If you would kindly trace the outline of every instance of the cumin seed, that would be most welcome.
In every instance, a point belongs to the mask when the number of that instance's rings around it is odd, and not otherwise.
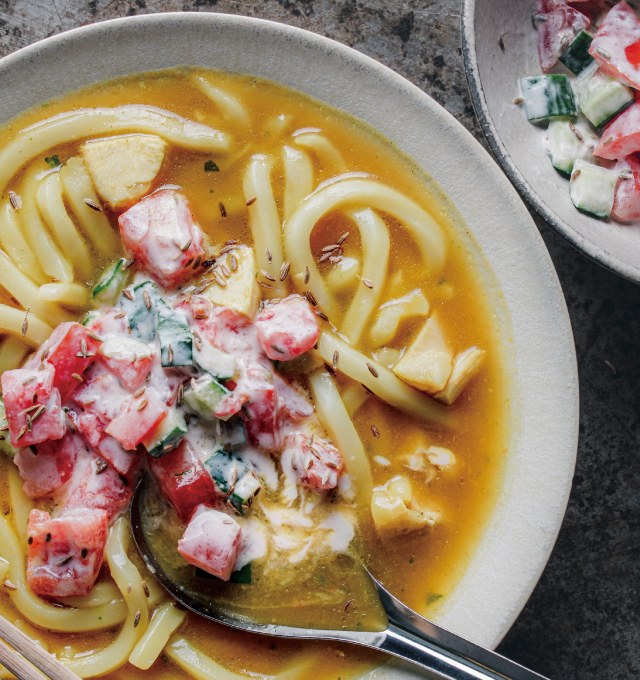
[[[190,238],[181,248],[182,252],[186,252],[188,250],[192,243],[192,238]]]
[[[500,36],[499,39],[499,45],[503,53],[504,51],[505,53],[505,45],[502,36]]]
[[[513,99],[513,103],[517,105],[522,104],[524,101],[525,100],[521,97],[517,97]]]
[[[339,248],[339,244],[335,244],[327,246],[326,246],[322,248],[322,251],[323,253],[330,252]]]
[[[603,143],[603,144],[607,144],[614,140],[613,136],[609,136]]]
[[[287,277],[289,273],[291,265],[290,262],[285,261],[282,266],[279,275],[280,281],[284,281]]]
[[[214,271],[214,276],[216,283],[220,286],[224,288],[227,284],[226,282],[218,271]]]
[[[127,261],[126,261],[122,267],[122,271],[125,271],[135,263],[135,258],[132,258]]]
[[[177,397],[177,406],[179,406],[182,404],[184,393],[184,385],[180,384],[178,388]]]
[[[324,366],[329,373],[333,376],[337,375],[336,374],[336,372],[332,366],[326,362],[325,361]]]
[[[22,336],[25,337],[28,329],[28,315],[30,311],[30,307],[28,305],[26,312],[24,320],[22,326]]]
[[[326,470],[323,475],[322,480],[322,484],[323,486],[326,485],[329,479],[330,475],[330,470]]]
[[[95,211],[99,212],[103,212],[101,207],[97,202],[92,199],[88,198],[84,198],[84,202],[87,206]]]
[[[379,438],[380,437],[380,433],[378,429],[375,425],[371,425],[371,429],[372,433],[375,438]]]
[[[337,244],[340,245],[346,240],[349,235],[349,232],[345,232],[337,241]]]
[[[275,277],[268,272],[264,270],[261,269],[260,272],[263,277],[270,281],[274,281],[276,280]]]
[[[321,311],[318,309],[314,309],[314,311],[317,316],[325,321],[328,321],[328,317]]]
[[[257,283],[262,287],[267,289],[271,289],[272,287],[272,285],[268,283],[261,281],[258,280]]]
[[[135,628],[139,625],[141,616],[141,612],[140,608],[138,608],[135,615],[133,623],[133,627]]]
[[[305,285],[308,284],[310,277],[310,271],[307,265],[305,268],[304,279],[304,283]]]
[[[229,265],[232,271],[236,271],[238,266],[237,259],[234,255],[230,255],[228,259]]]
[[[325,262],[328,259],[333,256],[334,251],[328,252],[322,255],[319,259],[319,263]]]
[[[9,193],[9,198],[11,205],[15,211],[19,211],[22,207],[22,200],[20,196],[11,190]]]
[[[312,292],[309,290],[304,293],[304,295],[310,304],[315,307],[319,307],[316,299]]]
[[[324,461],[323,461],[326,466],[332,469],[338,469],[338,466],[334,463],[332,461],[328,461],[326,460]]]
[[[81,341],[81,351],[84,359],[85,358],[87,357],[87,344],[85,340],[83,338]]]
[[[77,382],[82,383],[84,382],[83,378],[78,374],[76,373],[72,373],[72,378],[77,381]]]
[[[611,57],[610,53],[600,47],[596,47],[596,51],[601,56],[606,59],[610,59]]]
[[[133,301],[134,297],[132,292],[130,290],[126,289],[125,288],[122,292],[122,293],[125,297],[131,301]]]
[[[267,258],[269,263],[272,263],[272,254],[270,249],[267,245],[266,250]]]
[[[189,425],[191,416],[190,413],[185,413],[184,416],[185,424],[188,425]]]
[[[225,277],[229,278],[231,275],[231,273],[227,266],[224,263],[220,265],[220,269]]]
[[[150,310],[152,305],[150,295],[148,291],[144,289],[143,294],[144,302],[147,309]]]
[[[87,336],[96,341],[102,343],[103,341],[99,336],[94,333],[90,331],[88,331],[87,334]]]
[[[372,289],[373,289],[373,283],[368,279],[362,279],[362,282],[367,288]]]
[[[257,197],[252,197],[246,201],[246,205],[247,207],[252,205],[257,201]]]
[[[30,434],[32,431],[32,420],[30,415],[29,414],[26,416],[27,430]]]
[[[76,432],[76,427],[75,425],[68,414],[67,415],[67,423],[68,427],[72,432]]]
[[[96,475],[100,475],[101,474],[109,467],[109,463],[105,460],[102,458],[98,458],[95,463],[96,469]]]
[[[142,586],[145,594],[147,598],[149,598],[151,594],[150,591],[148,584],[143,579],[142,584]]]
[[[114,319],[118,319],[122,318],[126,316],[126,313],[124,312],[120,312],[114,316]]]
[[[67,564],[73,559],[73,555],[69,554],[57,562],[56,565],[57,567],[61,567]]]
[[[374,366],[368,362],[366,362],[366,365],[370,373],[377,379],[379,375],[378,372]]]
[[[45,407],[44,405],[40,405],[39,409],[35,412],[31,418],[32,423],[40,417],[45,411]]]
[[[48,347],[44,349],[41,355],[41,361],[45,361],[48,356],[49,356],[50,348]]]
[[[285,351],[273,344],[270,345],[273,350],[281,354],[285,354]]]
[[[225,218],[227,216],[227,212],[225,207],[223,203],[221,202],[219,202],[219,207],[220,213],[222,218]]]
[[[238,248],[235,244],[231,244],[223,247],[220,252],[220,256],[228,253]]]
[[[37,376],[33,375],[22,381],[22,385],[24,386],[28,384],[30,382],[36,379],[36,377]]]
[[[171,345],[172,344],[168,344],[167,351],[168,359],[170,364],[173,364],[173,351]]]
[[[142,411],[148,405],[148,401],[147,399],[143,399],[138,406],[137,409],[138,412]]]
[[[138,398],[143,395],[147,387],[143,386],[135,392],[133,396],[134,398]]]
[[[343,610],[345,613],[349,607],[354,603],[354,600],[352,598],[351,600],[347,601]]]
[[[184,264],[184,268],[188,268],[192,263],[194,258],[192,257],[190,258],[189,258],[187,262]]]

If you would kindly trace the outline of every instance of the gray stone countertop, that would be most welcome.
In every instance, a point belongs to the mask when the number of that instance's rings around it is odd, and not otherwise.
[[[533,595],[499,649],[501,653],[555,680],[619,680],[640,677],[640,459],[639,452],[640,396],[636,390],[640,376],[640,288],[604,270],[573,249],[540,220],[535,218],[554,262],[564,291],[574,330],[580,375],[581,415],[578,460],[569,506],[556,547]],[[437,100],[485,145],[468,93],[460,47],[460,0],[251,0],[236,2],[229,0],[0,0],[0,51],[3,56],[37,40],[88,23],[124,16],[167,11],[203,11],[250,15],[294,25],[340,41],[376,59],[401,74]]]

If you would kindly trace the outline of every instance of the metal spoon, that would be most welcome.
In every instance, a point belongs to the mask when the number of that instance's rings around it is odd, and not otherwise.
[[[143,505],[142,498],[147,482],[146,475],[138,484],[133,496],[130,509],[130,518],[133,537],[143,559],[162,587],[178,602],[193,612],[218,623],[249,632],[284,638],[317,639],[347,642],[386,652],[430,671],[438,677],[450,680],[547,680],[543,677],[489,650],[483,648],[442,628],[405,606],[388,591],[367,571],[372,580],[388,620],[388,628],[379,632],[312,629],[273,624],[254,623],[245,616],[235,616],[226,609],[218,608],[215,601],[204,604],[172,582],[160,565],[147,543],[142,523]]]

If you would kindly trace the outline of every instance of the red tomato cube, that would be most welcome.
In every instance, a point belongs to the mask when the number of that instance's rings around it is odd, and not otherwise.
[[[34,593],[47,597],[63,597],[87,595],[95,583],[102,564],[107,537],[108,515],[104,510],[80,509],[53,520],[47,512],[34,509],[29,516],[27,531],[28,541],[28,560],[26,576],[28,585]]]
[[[259,342],[265,354],[272,360],[285,361],[296,358],[313,347],[319,338],[319,324],[307,301],[299,296],[292,296],[277,304],[268,306],[259,315],[255,323]]]
[[[168,407],[148,389],[144,394],[137,398],[131,397],[124,402],[121,409],[121,414],[110,423],[105,431],[120,442],[125,449],[133,451],[159,423],[168,414]]]
[[[604,130],[599,143],[593,151],[593,155],[608,159],[620,159],[640,150],[640,101],[628,108],[611,122]]]
[[[275,372],[273,376],[275,386],[283,411],[290,420],[296,422],[312,415],[314,411],[313,405],[300,388],[295,387],[287,382]]]
[[[283,454],[283,461],[289,457],[291,466],[296,472],[301,483],[320,492],[335,488],[344,465],[340,452],[332,445],[316,436],[312,438],[302,434],[295,434],[287,437],[286,444],[286,450]]]
[[[241,375],[233,395],[244,395],[248,399],[241,411],[241,415],[247,436],[250,443],[259,448],[266,450],[275,450],[281,447],[282,440],[281,433],[282,415],[281,404],[274,385],[273,374],[261,365],[254,362],[244,362],[242,359],[239,363]]]
[[[137,463],[139,459],[138,455],[136,451],[128,451],[124,449],[120,442],[110,436],[106,435],[100,441],[97,446],[99,451],[105,460],[112,464],[116,471],[126,476]]]
[[[214,484],[212,479],[188,442],[183,441],[180,446],[158,459],[148,457],[151,469],[157,480],[163,493],[176,510],[180,518],[184,521],[188,520],[196,507],[201,504],[210,505],[215,505],[217,498]]]
[[[636,154],[634,154],[617,162],[615,170],[618,174],[624,170],[632,170],[633,176],[629,179],[620,179],[616,187],[615,197],[612,215],[616,218],[623,221],[640,220],[640,160]]]
[[[115,468],[94,452],[86,455],[89,450],[87,445],[85,454],[77,464],[78,470],[70,481],[68,490],[62,505],[62,512],[85,508],[103,510],[107,512],[109,519],[113,519],[129,502],[132,494],[134,479],[118,473]]]
[[[204,319],[198,318],[202,310],[202,298],[195,296],[190,299],[188,307],[192,317],[190,320],[197,328],[202,337],[209,341],[215,347],[233,355],[253,356],[254,359],[262,356],[262,351],[257,338],[257,328],[242,315],[229,307],[213,306],[207,301],[211,311],[208,317]]]
[[[23,488],[27,496],[36,498],[51,494],[69,480],[73,471],[79,449],[82,443],[79,437],[68,433],[61,439],[53,441],[47,441],[40,444],[20,449],[15,455],[14,460],[23,481]]]
[[[97,447],[104,433],[105,425],[95,413],[87,411],[79,414],[75,414],[74,422],[77,421],[76,427],[93,447]]]
[[[122,404],[131,395],[122,386],[119,380],[114,376],[100,363],[95,363],[84,376],[84,383],[77,388],[73,395],[73,401],[81,407],[84,412],[96,415],[106,427],[114,419],[119,416]]]
[[[200,229],[194,220],[188,201],[182,194],[173,190],[163,190],[155,193],[142,200],[120,216],[118,220],[123,243],[129,255],[136,260],[149,275],[166,288],[174,288],[194,275],[193,265],[198,259],[203,260],[205,253],[201,246],[203,237]]]
[[[242,538],[242,530],[239,524],[227,514],[208,508],[204,505],[199,505],[178,544],[178,550],[187,562],[223,580],[228,581],[235,567]]]
[[[124,336],[128,335],[128,322],[126,317],[115,318],[123,311],[119,308],[114,308],[107,311],[103,314],[91,320],[87,325],[88,329],[103,340],[110,336],[119,335]]]
[[[56,371],[51,364],[45,363],[42,371],[35,367],[5,371],[0,378],[12,445],[17,448],[61,438],[66,433],[66,425],[59,390],[53,386]]]
[[[579,11],[569,6],[562,0],[537,0],[535,14],[546,18],[546,20],[537,20],[537,38],[539,54],[542,70],[546,73],[555,65],[559,57],[578,33],[588,27],[590,23],[590,19]]]
[[[589,51],[596,61],[601,71],[611,76],[626,85],[636,88],[640,86],[640,21],[633,10],[623,1],[614,6],[605,17],[591,44]]]
[[[134,391],[140,387],[151,370],[154,362],[154,349],[145,343],[125,337],[107,338],[100,350],[98,358],[113,375],[117,376],[122,384],[127,390]]]
[[[55,377],[53,385],[59,390],[63,404],[80,383],[73,377],[73,374],[81,376],[92,362],[100,344],[88,335],[88,329],[76,322],[66,322],[57,326],[49,338],[32,357],[27,365],[37,367],[43,359],[55,368]]]

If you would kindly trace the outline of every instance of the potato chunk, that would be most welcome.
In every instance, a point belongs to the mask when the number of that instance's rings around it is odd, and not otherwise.
[[[452,372],[452,353],[445,342],[439,322],[434,315],[427,320],[419,333],[400,360],[395,365],[392,370],[395,375],[408,384],[429,393],[438,392],[444,388]]]
[[[444,389],[433,396],[438,400],[448,405],[452,405],[457,398],[477,372],[486,354],[485,350],[483,350],[473,347],[460,354],[456,357],[450,377]]]
[[[427,316],[429,309],[428,302],[420,289],[416,289],[401,298],[387,302],[380,309],[376,321],[371,330],[370,337],[375,346],[380,346],[389,342],[394,338],[398,330],[399,325],[408,318],[419,316]]]
[[[226,286],[222,287],[214,282],[201,294],[216,305],[229,307],[251,320],[255,317],[261,297],[260,290],[255,277],[257,266],[255,255],[252,249],[246,246],[241,246],[230,253],[224,255],[216,261],[221,265],[225,264],[231,273],[230,278],[226,279]],[[230,265],[231,256],[235,257],[237,265],[235,271]]]
[[[81,152],[97,192],[102,199],[115,209],[129,206],[148,192],[162,165],[166,143],[159,137],[152,135],[135,134],[110,138],[89,142],[83,145]]]
[[[371,509],[375,528],[379,536],[384,540],[415,531],[434,526],[437,518],[437,513],[424,511],[413,504],[412,494],[410,482],[402,476],[395,476],[383,486],[375,488],[372,494]]]

